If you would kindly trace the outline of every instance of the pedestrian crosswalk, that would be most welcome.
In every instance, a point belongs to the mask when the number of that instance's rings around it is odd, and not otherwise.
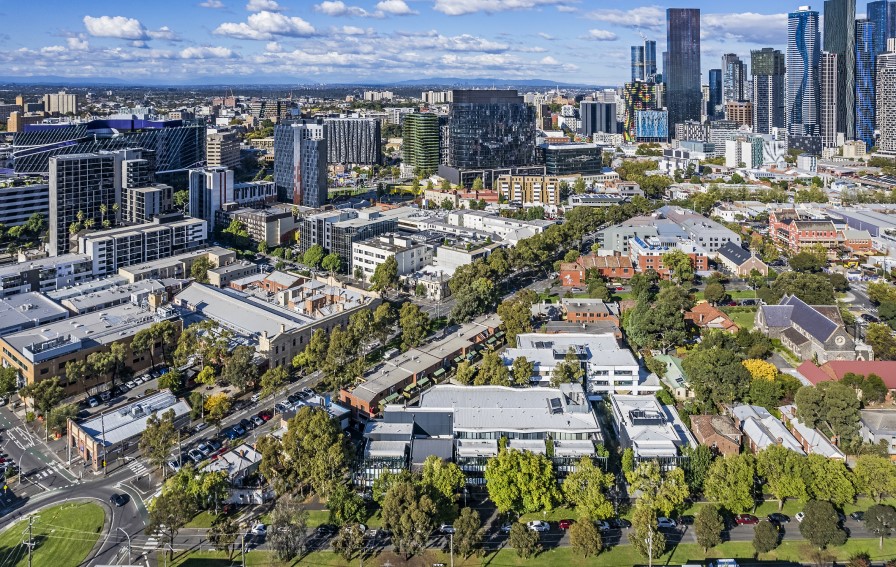
[[[146,540],[142,547],[143,551],[149,551],[154,550],[158,548],[159,542],[157,538],[151,537]]]
[[[147,467],[145,463],[141,460],[135,460],[128,465],[128,467],[133,473],[137,475],[141,475],[147,472]]]

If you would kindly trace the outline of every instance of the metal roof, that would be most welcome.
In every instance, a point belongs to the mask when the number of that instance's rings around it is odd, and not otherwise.
[[[190,407],[185,401],[177,399],[171,391],[166,389],[115,410],[105,412],[75,425],[101,445],[110,446],[136,437],[142,434],[146,427],[146,423],[150,415],[167,412],[171,408],[177,418],[190,412]]]

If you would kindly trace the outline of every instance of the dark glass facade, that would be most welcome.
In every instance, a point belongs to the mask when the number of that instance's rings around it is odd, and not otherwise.
[[[614,134],[618,132],[618,124],[616,116],[616,104],[591,101],[584,101],[580,103],[580,118],[581,122],[580,133],[589,137],[598,132]]]
[[[460,169],[477,169],[529,165],[533,163],[535,156],[535,109],[524,102],[515,90],[454,90],[449,112],[447,150],[448,165]]]
[[[868,3],[866,9],[867,19],[874,24],[873,34],[874,34],[873,42],[875,55],[886,52],[887,37],[893,37],[894,30],[890,28],[891,17],[890,13],[893,8],[891,0],[876,0]],[[857,41],[858,39],[858,28],[857,31]]]
[[[570,144],[568,145],[544,145],[539,148],[545,167],[545,174],[549,176],[561,176],[579,174],[584,176],[601,174],[603,168],[601,147],[593,144]]]
[[[631,46],[631,81],[644,80],[644,46]]]
[[[768,134],[772,132],[772,128],[782,128],[786,125],[785,114],[784,87],[786,70],[784,54],[780,51],[772,48],[765,48],[751,52],[751,68],[753,80],[753,91],[752,95],[753,109],[753,122],[754,132]]]
[[[418,113],[405,116],[402,126],[403,141],[402,150],[403,163],[410,167],[418,169],[425,175],[430,175],[438,170],[440,158],[440,129],[438,115],[431,113]]]
[[[656,42],[652,40],[646,40],[644,43],[644,80],[653,80],[657,73]]]
[[[722,90],[722,69],[710,69],[709,74],[709,96],[707,114],[711,119],[719,116],[722,102],[723,91]]]
[[[787,69],[786,104],[785,110],[787,127],[790,134],[796,136],[816,136],[820,134],[819,119],[819,67],[820,61],[818,12],[807,9],[803,9],[788,14],[788,45],[786,65]]]
[[[856,87],[855,97],[856,103],[855,128],[855,138],[865,143],[867,148],[874,146],[874,133],[876,122],[875,106],[876,102],[875,91],[876,69],[875,36],[875,23],[869,20],[857,20],[856,25],[856,71],[855,75]]]
[[[854,117],[856,109],[855,92],[855,28],[856,0],[824,0],[824,22],[823,51],[837,54],[838,70],[838,103],[837,131],[845,134],[847,139],[855,139]],[[788,60],[788,73],[790,68],[790,64]]]
[[[668,110],[668,124],[675,124],[691,120],[699,121],[701,117],[702,92],[701,88],[700,9],[685,9],[669,8],[667,12],[667,65],[664,71],[666,106]]]

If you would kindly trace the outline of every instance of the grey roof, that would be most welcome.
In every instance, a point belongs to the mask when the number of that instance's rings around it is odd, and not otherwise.
[[[420,406],[424,408],[452,408],[454,413],[454,431],[497,431],[526,433],[531,432],[575,432],[599,434],[600,428],[588,402],[577,404],[557,388],[534,387],[521,389],[497,386],[464,386],[441,384],[421,393]]]
[[[68,317],[68,311],[39,293],[35,292],[27,292],[0,299],[0,335],[13,330],[33,327],[48,322]]]
[[[892,410],[861,410],[861,422],[869,429],[874,432],[880,433],[885,432],[891,432],[896,436],[896,411]]]
[[[805,336],[792,327],[789,327],[783,331],[781,336],[786,338],[795,345],[802,345],[809,342],[809,338]]]
[[[45,268],[74,263],[85,262],[92,262],[91,257],[85,254],[73,254],[68,254],[38,259],[16,264],[11,264],[0,267],[0,277],[19,274],[27,270]]]
[[[659,403],[656,397],[651,395],[622,395],[616,394],[611,397],[614,416],[619,427],[623,428],[637,455],[641,457],[662,456],[677,456],[679,446],[696,446],[696,441],[684,425],[674,408]],[[642,424],[637,421],[639,417],[647,418]]]
[[[146,279],[133,284],[127,283],[97,291],[93,291],[75,296],[72,296],[62,300],[67,307],[77,313],[84,313],[94,310],[99,306],[113,305],[130,302],[134,298],[139,298],[148,294],[161,292],[165,292],[165,287],[160,281],[153,279]]]
[[[750,252],[734,242],[729,241],[718,249],[718,254],[727,259],[737,266],[741,266],[752,257]]]
[[[250,471],[255,468],[260,464],[262,458],[260,453],[246,443],[243,443],[237,447],[222,454],[202,468],[204,472],[224,471],[231,479],[235,478],[245,471]]]
[[[762,305],[760,308],[763,313],[765,323],[768,327],[781,328],[790,326],[792,322],[791,317],[793,310],[793,305]]]
[[[80,429],[99,443],[108,446],[114,445],[123,441],[132,439],[142,434],[146,427],[146,422],[149,416],[158,412],[166,412],[170,409],[174,410],[175,418],[189,413],[190,407],[185,401],[177,399],[171,391],[166,389],[115,410],[104,412],[85,421],[77,424]]]
[[[797,325],[823,343],[836,331],[838,327],[837,323],[824,315],[815,308],[807,304],[794,295],[783,297],[780,304],[793,306],[791,317],[792,322]]]
[[[428,456],[434,455],[444,460],[452,461],[454,456],[454,438],[414,438],[411,443],[411,462],[413,468],[421,466]]]

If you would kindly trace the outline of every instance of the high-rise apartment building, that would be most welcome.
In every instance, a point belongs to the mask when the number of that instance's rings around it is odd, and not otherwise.
[[[788,131],[791,136],[819,136],[818,116],[819,112],[819,67],[820,57],[819,14],[806,5],[788,15],[788,43],[786,69],[787,76],[786,87],[786,103],[785,112]]]
[[[189,175],[189,213],[191,217],[205,220],[210,231],[214,229],[217,210],[221,210],[223,204],[234,202],[234,176],[232,170],[221,167],[190,170]]]
[[[206,162],[208,167],[224,167],[233,169],[240,165],[240,144],[239,139],[235,132],[224,130],[208,130],[206,137]]]
[[[115,155],[111,153],[55,155],[49,159],[49,253],[54,256],[68,253],[71,249],[70,240],[70,230],[78,230],[93,226],[98,228],[113,212],[120,201],[120,189],[116,189],[115,176]]]
[[[839,75],[840,67],[837,54],[824,51],[821,55],[820,72],[820,107],[821,111],[819,119],[823,148],[838,148],[838,123],[840,99]]]
[[[321,207],[328,199],[327,171],[327,146],[323,125],[304,121],[297,123],[282,124],[275,127],[275,151],[274,178],[280,200],[311,207]]]
[[[823,47],[824,51],[837,54],[838,68],[838,132],[844,133],[847,139],[855,139],[855,28],[856,0],[825,0],[824,7],[824,28]]]
[[[657,74],[656,43],[656,41],[650,40],[644,40],[644,80],[650,81],[654,81]]]
[[[457,169],[483,169],[530,165],[535,159],[535,109],[526,104],[516,90],[453,90],[448,118],[447,165]]]
[[[361,118],[326,118],[324,122],[325,138],[327,143],[328,163],[337,164],[372,165],[381,163],[381,148],[382,140],[380,123],[377,119]]]
[[[701,88],[700,15],[700,9],[688,9],[668,8],[666,17],[667,37],[666,64],[663,77],[666,87],[666,103],[669,125],[691,120],[701,120]]]
[[[722,103],[723,91],[723,74],[721,69],[709,69],[709,94],[707,106],[707,116],[711,119],[720,116]]]
[[[607,103],[605,102],[582,101],[579,108],[580,120],[581,123],[579,132],[585,136],[590,137],[597,132],[612,134],[618,133],[618,123],[616,115],[616,102]]]
[[[874,146],[874,133],[876,125],[875,109],[876,101],[875,93],[876,67],[875,24],[869,19],[856,20],[855,45],[856,49],[855,58],[856,63],[855,74],[855,139],[864,142],[867,148]]]
[[[874,23],[874,45],[875,55],[886,52],[887,48],[887,39],[896,36],[896,28],[893,27],[896,22],[896,1],[892,0],[875,0],[868,2],[866,9],[867,19]]]
[[[55,114],[66,115],[66,114],[77,115],[79,110],[79,96],[61,91],[58,93],[44,95],[43,102],[45,111],[51,114]]]
[[[651,83],[637,81],[632,83],[625,83],[623,92],[624,111],[624,118],[623,133],[625,141],[632,142],[636,141],[637,129],[636,116],[638,111],[652,110],[657,108],[656,104],[655,85]]]
[[[723,91],[723,104],[745,100],[745,94],[744,89],[746,74],[746,67],[736,54],[730,53],[722,55]]]
[[[896,39],[890,38],[888,42],[888,47],[886,52],[877,57],[877,75],[876,86],[878,127],[880,131],[880,137],[878,141],[878,151],[892,155],[896,155]]]
[[[754,133],[770,134],[773,128],[783,128],[785,124],[785,102],[784,98],[786,68],[784,55],[781,51],[770,48],[751,51],[752,95],[753,116],[752,120]]]
[[[402,151],[402,164],[412,172],[417,171],[425,175],[431,175],[437,171],[440,159],[440,137],[439,116],[433,113],[419,113],[406,116],[402,129],[403,138]]]
[[[730,101],[725,106],[725,112],[727,119],[736,123],[740,126],[753,126],[753,114],[754,112],[753,103],[747,101],[742,100],[738,101]]]
[[[631,80],[632,82],[640,80],[644,80],[644,45],[637,45],[635,46],[631,46]]]

